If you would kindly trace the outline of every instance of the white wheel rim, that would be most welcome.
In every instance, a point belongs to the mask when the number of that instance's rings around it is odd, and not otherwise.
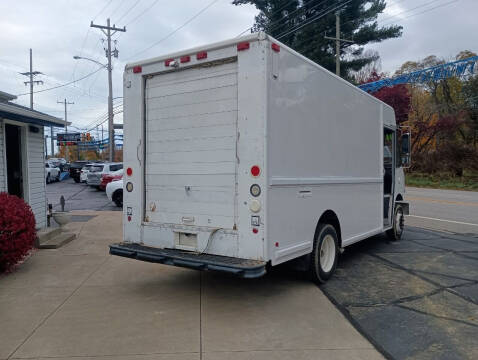
[[[321,268],[325,273],[330,272],[333,266],[336,254],[335,248],[335,244],[334,240],[332,236],[328,234],[324,238],[322,242],[319,255],[320,255],[320,264]]]

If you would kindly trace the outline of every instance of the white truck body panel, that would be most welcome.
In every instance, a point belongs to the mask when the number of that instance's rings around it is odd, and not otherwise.
[[[124,167],[132,169],[132,176],[124,175],[124,183],[133,183],[133,192],[124,191],[124,241],[160,248],[171,248],[232,257],[268,261],[275,265],[311,252],[315,232],[320,216],[330,209],[339,219],[342,247],[386,230],[383,217],[383,126],[396,129],[393,109],[266,35],[260,33],[127,65],[124,74]],[[261,193],[256,199],[249,193],[252,183],[261,186]],[[262,171],[257,178],[250,175],[252,165],[258,165]],[[260,201],[260,209],[253,213],[250,208],[252,200]],[[252,216],[260,216],[260,226],[251,225]],[[240,51],[236,45],[249,42],[249,48]],[[207,59],[196,59],[196,53],[207,52]],[[165,65],[168,59],[174,59],[177,67]],[[271,49],[272,42],[281,46],[278,52]],[[183,63],[179,60],[185,56],[191,57]]]

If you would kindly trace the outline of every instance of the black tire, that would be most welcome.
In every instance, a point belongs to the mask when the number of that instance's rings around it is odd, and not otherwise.
[[[339,250],[337,233],[333,225],[327,224],[319,224],[314,241],[313,248],[310,258],[309,271],[309,275],[312,280],[317,283],[325,283],[333,274],[337,266]],[[321,261],[321,254],[324,256],[325,252],[330,255],[325,258],[323,257],[324,265]],[[321,248],[325,245],[326,249]],[[323,244],[325,240],[327,244]]]
[[[80,179],[75,177],[74,179],[75,183],[79,183],[80,181]]]
[[[60,172],[56,178],[56,181],[59,182],[60,180],[60,174],[61,176]]]
[[[117,207],[123,208],[123,195],[122,190],[117,190],[113,195],[113,200]]]
[[[390,240],[395,241],[397,241],[401,239],[403,233],[404,223],[404,219],[403,209],[401,205],[396,205],[393,218],[393,227],[390,229],[386,231],[386,233]]]
[[[50,175],[48,172],[46,179],[46,184],[50,184]]]

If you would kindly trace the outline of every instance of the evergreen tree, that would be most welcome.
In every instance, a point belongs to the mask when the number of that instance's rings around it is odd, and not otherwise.
[[[402,26],[395,26],[379,27],[377,21],[378,14],[382,13],[386,6],[386,0],[232,0],[233,5],[252,4],[261,12],[256,16],[252,31],[264,31],[329,70],[335,73],[335,41],[324,39],[324,34],[335,38],[336,11],[340,9],[341,27],[341,37],[345,39],[352,39],[355,44],[341,43],[341,61],[342,77],[350,78],[350,72],[359,70],[366,65],[377,59],[377,55],[364,56],[364,45],[373,42],[380,42],[387,39],[400,37],[402,33]]]

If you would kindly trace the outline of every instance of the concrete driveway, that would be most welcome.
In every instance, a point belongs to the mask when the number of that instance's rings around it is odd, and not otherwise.
[[[0,278],[0,359],[70,359],[74,357],[85,359],[275,359],[362,359],[371,360],[384,358],[352,326],[315,285],[293,272],[277,271],[263,278],[252,280],[240,279],[216,273],[202,273],[191,270],[141,262],[108,255],[108,244],[121,239],[121,212],[77,212],[78,215],[97,215],[87,222],[68,224],[78,234],[78,238],[61,249],[37,251],[12,274]]]

